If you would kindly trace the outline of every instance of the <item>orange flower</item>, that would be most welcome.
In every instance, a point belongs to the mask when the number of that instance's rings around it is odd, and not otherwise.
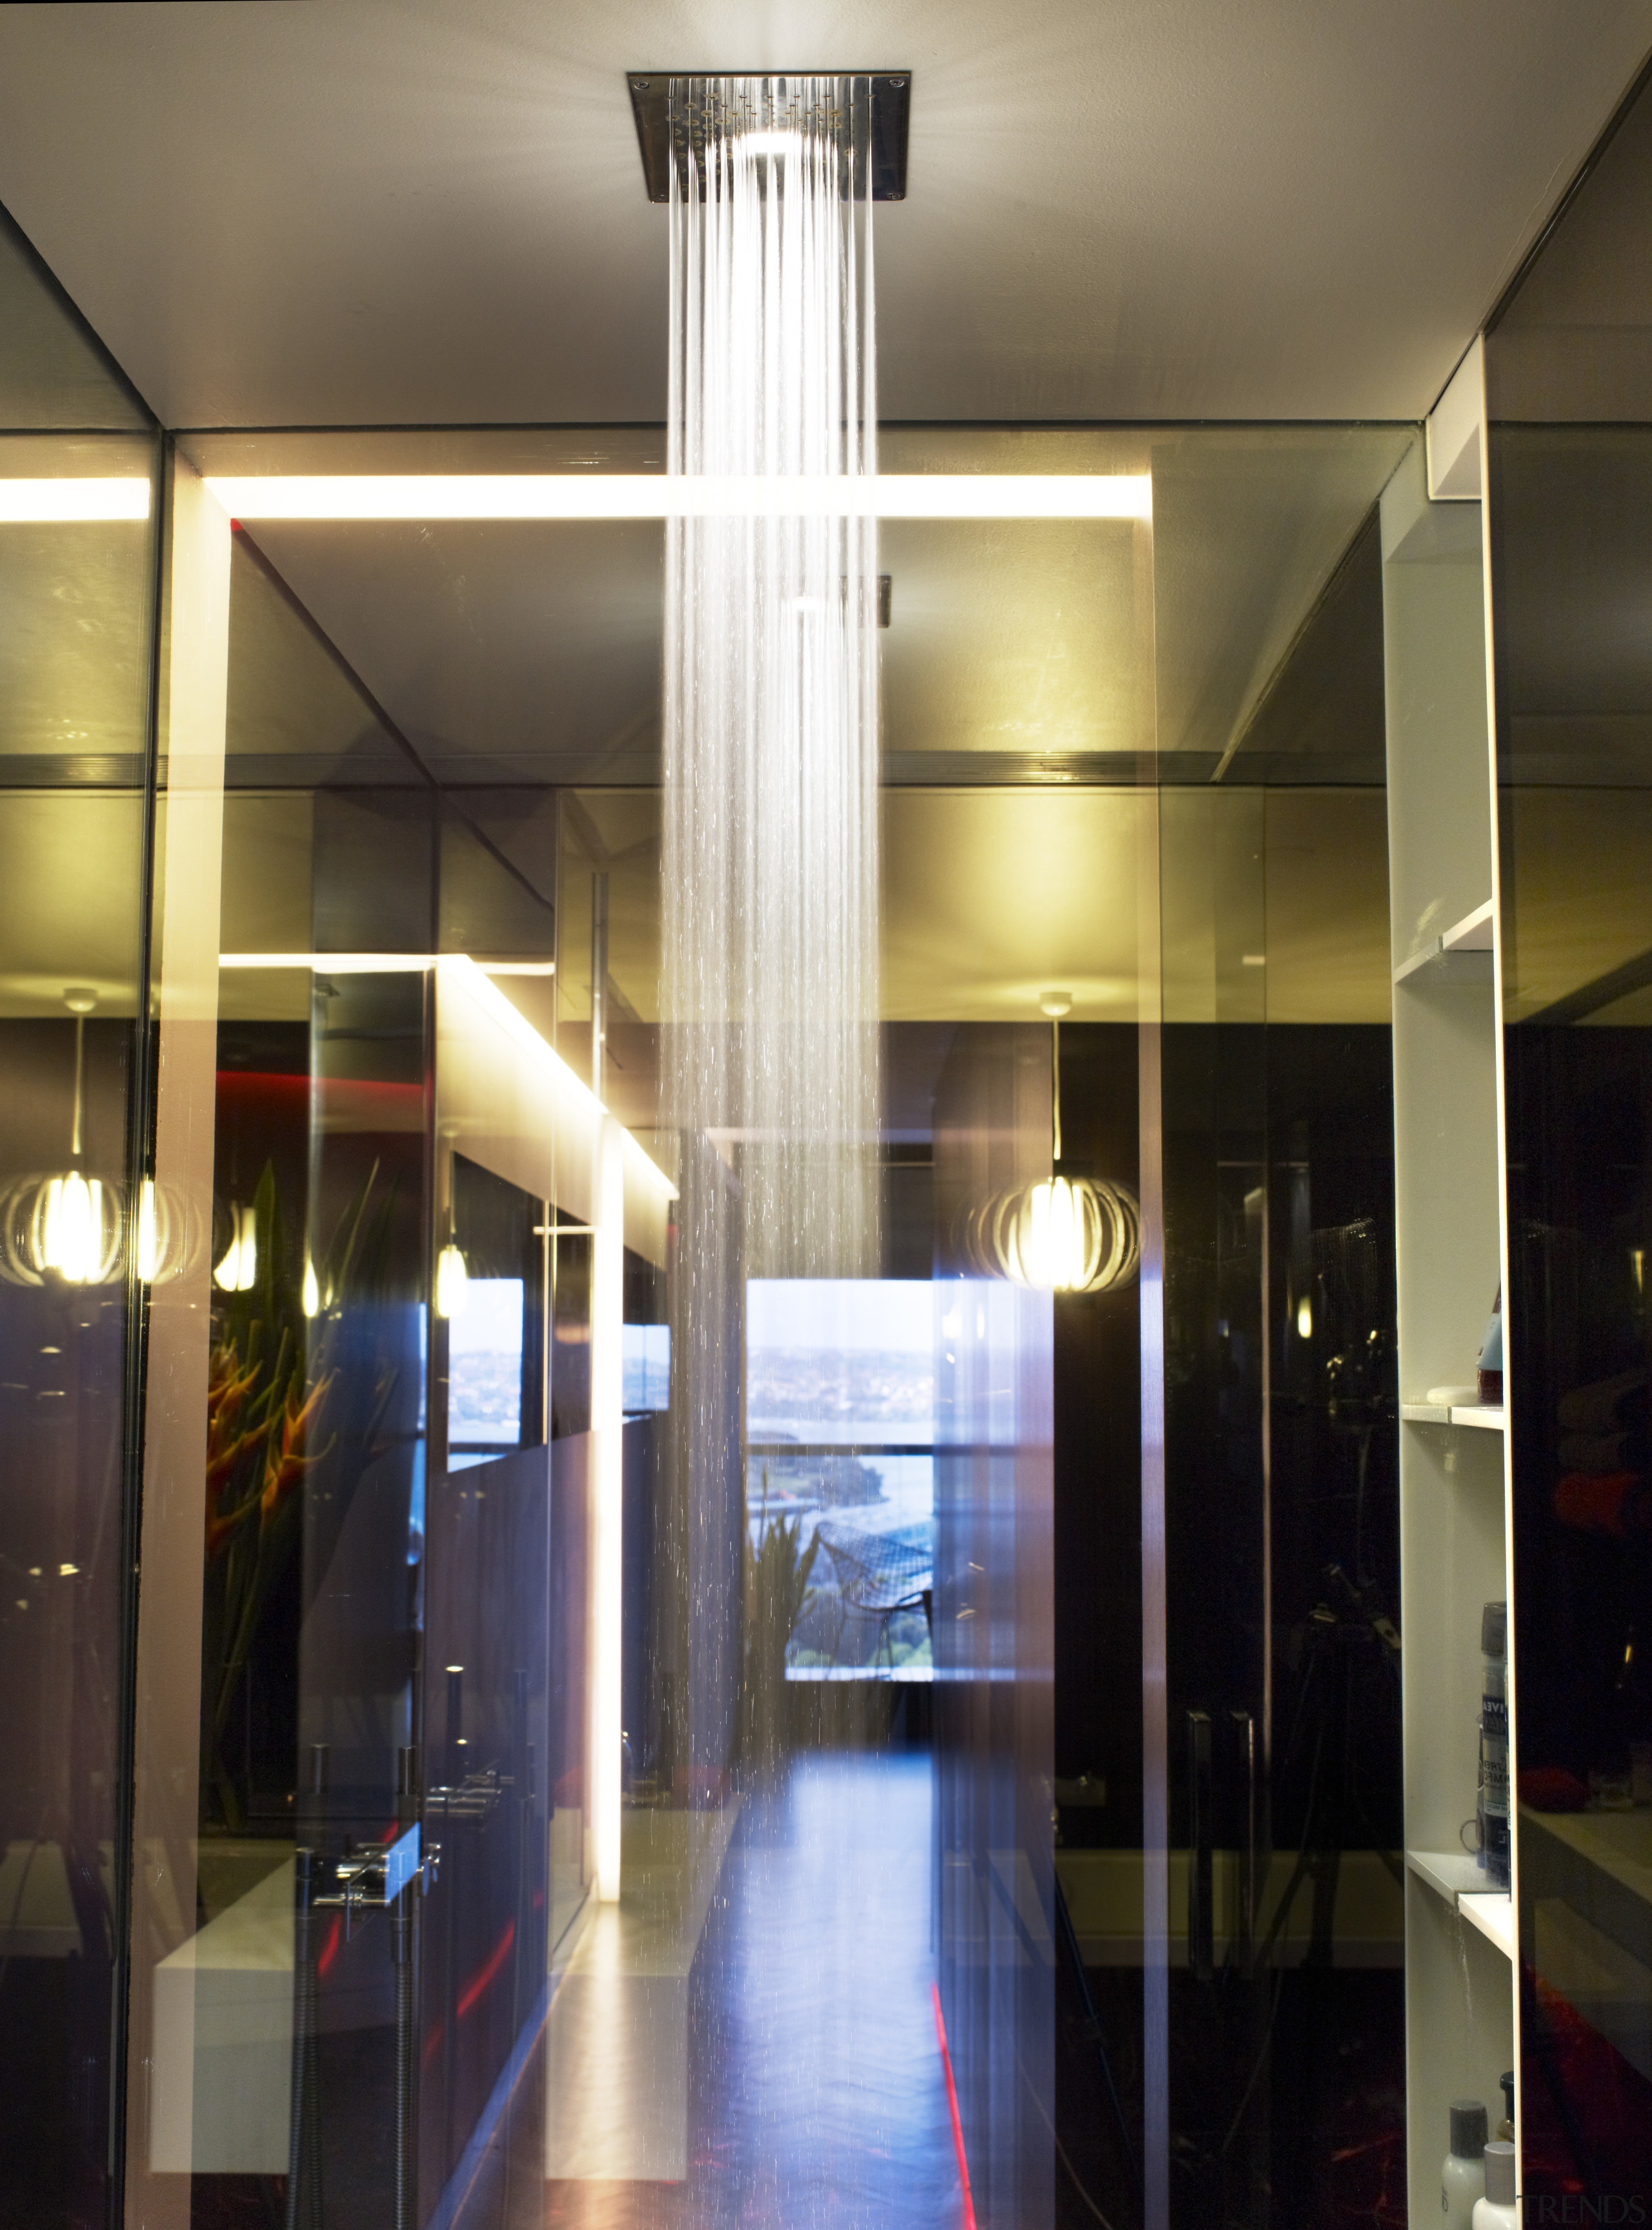
[[[232,1426],[245,1398],[261,1376],[261,1365],[251,1363],[244,1374],[240,1371],[240,1357],[235,1343],[230,1340],[214,1349],[209,1358],[208,1399],[209,1424],[226,1430]]]
[[[228,1342],[215,1349],[209,1359],[205,1508],[206,1553],[209,1561],[216,1555],[238,1524],[250,1513],[251,1498],[226,1518],[219,1511],[219,1498],[246,1451],[262,1437],[264,1428],[236,1434],[235,1422],[246,1398],[261,1375],[261,1367],[254,1363],[242,1374],[235,1343]]]
[[[313,1466],[326,1450],[306,1455],[304,1448],[308,1434],[337,1373],[318,1381],[299,1407],[294,1392],[289,1391],[280,1424],[280,1444],[277,1447],[273,1430],[267,1459],[260,1502],[260,1524],[267,1527],[304,1472]]]
[[[209,1434],[206,1479],[209,1500],[215,1498],[232,1473],[243,1453],[262,1436],[260,1431],[254,1430],[244,1434],[225,1446],[215,1448],[212,1438]]]
[[[215,1498],[209,1498],[206,1524],[206,1555],[209,1561],[215,1557],[237,1528],[249,1515],[256,1498],[249,1496],[240,1506],[227,1516],[222,1515],[216,1511]]]

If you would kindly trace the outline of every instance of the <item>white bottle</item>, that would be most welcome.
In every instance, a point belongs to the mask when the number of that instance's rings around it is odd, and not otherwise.
[[[1472,2230],[1518,2230],[1519,2217],[1516,2196],[1515,2147],[1512,2143],[1495,2141],[1487,2144],[1484,2156],[1485,2195],[1476,2201],[1473,2210]]]
[[[1488,2112],[1482,2103],[1467,2099],[1452,2101],[1450,2109],[1450,2149],[1442,2169],[1442,2223],[1444,2230],[1470,2230],[1476,2205],[1487,2189],[1483,2158],[1487,2145]]]

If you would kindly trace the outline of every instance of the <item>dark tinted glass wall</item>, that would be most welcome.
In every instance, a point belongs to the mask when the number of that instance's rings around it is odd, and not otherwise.
[[[1525,2219],[1636,2220],[1652,2200],[1652,1444],[1649,1435],[1647,1266],[1652,1232],[1652,638],[1646,613],[1652,572],[1652,98],[1643,86],[1630,104],[1488,333],[1487,358],[1504,960],[1514,1610]]]
[[[1263,1020],[1167,1024],[1163,1047],[1166,1363],[1166,1555],[1170,1849],[1187,1853],[1186,1874],[1172,1870],[1171,1929],[1186,1940],[1170,1976],[1171,2220],[1313,2223],[1376,2210],[1403,2178],[1404,2004],[1398,1865],[1401,1833],[1392,1048],[1389,1027],[1372,1021],[1279,1025]]]
[[[140,1158],[133,1112],[139,1100],[157,443],[145,413],[0,212],[0,479],[15,483],[0,528],[0,2223],[103,2224],[113,2154],[125,1906],[125,1573],[129,1570],[132,1247]]]

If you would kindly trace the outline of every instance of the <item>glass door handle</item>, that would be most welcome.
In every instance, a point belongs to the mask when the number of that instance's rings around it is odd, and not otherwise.
[[[1213,1886],[1213,1838],[1212,1763],[1212,1720],[1208,1711],[1192,1710],[1187,1713],[1189,1842],[1187,1940],[1189,1969],[1199,1981],[1211,1981],[1214,1969]]]
[[[1240,1972],[1248,1976],[1254,1967],[1258,1866],[1258,1798],[1255,1721],[1250,1711],[1235,1709],[1229,1712],[1231,1743],[1235,1763],[1239,1812],[1235,1825],[1237,1859],[1233,1925],[1235,1957]]]

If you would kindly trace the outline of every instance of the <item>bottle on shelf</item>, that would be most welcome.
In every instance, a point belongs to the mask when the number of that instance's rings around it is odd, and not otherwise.
[[[1477,1797],[1478,1859],[1486,1874],[1488,1889],[1507,1890],[1510,1885],[1508,1756],[1508,1721],[1507,1695],[1507,1603],[1499,1600],[1483,1605],[1482,1627],[1482,1689],[1479,1744],[1479,1785]]]
[[[1442,2230],[1471,2230],[1475,2206],[1485,2193],[1484,2155],[1488,2140],[1488,2111],[1480,2101],[1460,2099],[1450,2102],[1449,2150],[1442,2167]]]
[[[1497,2141],[1512,2143],[1514,2139],[1515,2079],[1514,2069],[1503,2072],[1499,2080],[1503,2097],[1504,2112],[1499,2122],[1495,2134]]]
[[[1486,2145],[1484,2156],[1485,2195],[1474,2204],[1471,2230],[1518,2230],[1518,2211],[1516,2201],[1516,2156],[1514,2143],[1505,2141],[1493,2141]]]
[[[1504,1395],[1503,1327],[1500,1283],[1478,1358],[1477,1377],[1478,1398],[1482,1404],[1501,1406]]]

